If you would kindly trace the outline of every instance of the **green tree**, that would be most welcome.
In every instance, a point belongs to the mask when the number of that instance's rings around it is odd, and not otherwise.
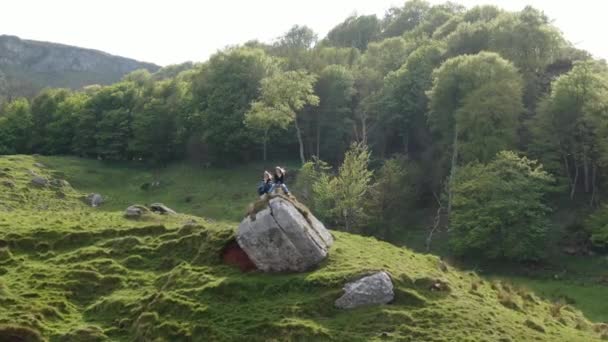
[[[417,186],[413,183],[419,178],[418,171],[410,161],[403,156],[396,156],[389,159],[385,160],[382,166],[376,173],[375,179],[378,181],[370,187],[366,209],[370,216],[369,231],[370,233],[388,240],[396,237],[400,232],[398,228],[402,227],[401,222],[408,222],[408,214],[414,205],[414,201],[416,198]]]
[[[26,153],[30,152],[31,134],[33,123],[29,104],[27,100],[23,98],[18,98],[6,104],[2,112],[0,112],[0,154],[5,154]]]
[[[548,229],[547,215],[551,210],[545,203],[545,197],[553,180],[551,176],[536,162],[509,151],[503,151],[498,154],[495,159],[487,164],[473,163],[459,169],[453,185],[453,205],[450,228],[450,244],[456,255],[478,255],[491,259],[529,260],[541,257]]]
[[[260,81],[276,70],[276,62],[261,49],[239,48],[235,48],[217,53],[209,61],[200,67],[192,77],[192,90],[193,112],[198,112],[200,121],[195,124],[203,130],[198,134],[209,159],[213,161],[244,160],[250,160],[256,140],[254,132],[246,127],[244,123],[245,115],[254,100],[260,96]]]
[[[451,155],[448,190],[448,216],[451,210],[452,196],[451,188],[458,164],[473,161],[486,161],[500,150],[508,149],[514,146],[519,116],[522,112],[522,81],[515,67],[495,53],[482,52],[476,55],[459,56],[448,60],[434,72],[433,86],[429,93],[429,103],[430,111],[428,117],[430,127],[439,139],[438,146],[443,151],[451,150]]]
[[[570,188],[570,197],[574,197],[578,187],[582,186],[584,191],[592,194],[592,202],[597,199],[595,195],[599,185],[599,177],[607,168],[608,151],[606,144],[608,121],[608,68],[603,64],[592,62],[578,62],[569,73],[561,76],[552,83],[551,94],[542,101],[536,117],[532,120],[530,125],[534,138],[533,142],[530,147],[531,153],[541,159],[549,169],[568,181]]]
[[[325,68],[321,73],[315,87],[316,94],[318,94],[320,101],[318,108],[314,111],[316,115],[314,120],[316,124],[314,128],[316,132],[315,143],[315,150],[314,155],[320,159],[322,154],[326,160],[338,160],[343,154],[352,139],[353,129],[355,120],[352,105],[352,99],[355,93],[354,84],[354,77],[351,71],[344,66],[336,65],[332,65]]]
[[[370,153],[367,147],[360,143],[353,143],[345,155],[343,164],[340,166],[338,174],[334,177],[324,173],[320,175],[318,179],[313,185],[313,190],[317,206],[323,208],[322,213],[326,213],[329,218],[342,225],[346,231],[353,231],[360,230],[367,220],[367,216],[365,210],[365,206],[371,183],[373,173],[368,167],[370,157]]]
[[[430,9],[430,5],[427,1],[421,0],[410,0],[405,3],[403,7],[394,7],[389,9],[382,23],[383,27],[382,35],[385,37],[390,37],[401,36],[406,32],[411,31],[421,23]]]
[[[361,16],[353,15],[332,29],[327,35],[323,44],[338,47],[351,47],[356,48],[362,51],[366,50],[369,43],[377,39],[381,32],[381,22],[375,15]]]
[[[285,127],[292,122],[295,124],[296,131],[296,135],[299,145],[299,156],[303,165],[306,161],[304,151],[304,145],[302,133],[298,121],[298,114],[306,106],[315,106],[319,104],[319,99],[314,93],[314,84],[317,78],[304,71],[288,71],[286,72],[278,72],[262,80],[259,99],[252,103],[252,110],[249,116],[257,116],[261,115],[266,117],[267,121],[266,125],[270,123],[279,125],[279,127]]]

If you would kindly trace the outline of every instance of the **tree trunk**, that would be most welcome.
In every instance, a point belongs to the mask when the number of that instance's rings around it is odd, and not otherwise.
[[[583,159],[584,183],[585,191],[585,193],[589,193],[590,192],[589,171],[588,158],[586,152],[584,148]]]
[[[320,116],[317,121],[316,138],[316,156],[319,161],[320,159],[320,133],[321,129],[320,120]]]
[[[267,146],[268,134],[268,130],[266,130],[264,131],[263,146],[263,161],[266,161],[267,159]]]
[[[458,132],[457,125],[455,125],[454,128],[453,148],[451,162],[451,167],[449,179],[448,190],[448,203],[447,207],[448,223],[451,216],[452,203],[453,197],[453,185],[457,169],[458,157]],[[449,222],[448,225],[449,227]]]
[[[296,133],[299,145],[299,154],[301,161],[302,165],[306,163],[306,160],[304,154],[304,147],[302,138],[301,131],[298,124],[297,117],[296,117],[294,121],[296,130]]]
[[[575,198],[574,197],[578,180],[579,170],[579,169],[575,156],[574,161],[575,174],[572,183],[571,191],[570,196],[571,200]]]
[[[596,184],[597,165],[594,163],[593,162],[592,169],[592,176],[591,181],[592,185],[592,193],[590,202],[590,206],[593,207],[595,206],[596,202],[597,185]]]

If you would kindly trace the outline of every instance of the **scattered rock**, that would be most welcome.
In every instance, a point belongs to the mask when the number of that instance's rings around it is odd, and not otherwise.
[[[93,193],[86,196],[86,202],[93,207],[97,207],[104,202],[103,198],[100,194],[94,193]]]
[[[141,205],[131,205],[125,210],[124,217],[130,219],[135,219],[139,218],[148,213],[149,213],[149,209]]]
[[[175,211],[169,208],[163,204],[161,203],[154,203],[150,205],[149,206],[149,207],[152,212],[164,215],[167,214],[172,215],[177,214]]]
[[[303,205],[283,197],[274,197],[270,199],[260,200],[252,206],[256,208],[240,223],[237,235],[237,242],[257,267],[257,268],[266,272],[274,272],[291,271],[302,272],[308,270],[317,265],[327,257],[328,250],[333,243],[333,237],[320,221],[315,218]]]
[[[35,165],[34,166],[38,167],[39,168],[45,168],[47,167],[43,164],[38,162],[33,164]]]
[[[389,275],[385,272],[379,272],[372,275],[364,277],[356,281],[348,283],[344,286],[345,294],[335,301],[335,307],[343,309],[349,309],[356,308],[361,306],[385,304],[391,302],[394,298],[393,285]]]
[[[70,186],[69,182],[65,181],[67,180],[57,179],[52,179],[49,184],[55,187],[66,187]]]
[[[16,187],[15,183],[9,180],[4,180],[3,182],[2,180],[2,185],[9,188],[14,189]]]
[[[45,178],[38,176],[36,176],[31,179],[31,184],[32,184],[39,187],[43,187],[47,185],[48,184],[48,180]]]

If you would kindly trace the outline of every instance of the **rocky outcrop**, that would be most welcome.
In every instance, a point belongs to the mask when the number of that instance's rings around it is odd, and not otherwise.
[[[394,298],[393,285],[389,275],[385,272],[379,272],[372,275],[364,277],[356,281],[348,283],[344,286],[344,294],[335,301],[335,307],[343,309],[351,309],[363,306],[385,304],[391,302]]]
[[[154,203],[150,205],[149,206],[149,207],[152,212],[164,215],[172,215],[177,214],[175,211],[161,203]]]
[[[333,237],[320,221],[313,216],[308,210],[300,204],[284,197],[279,196],[268,199],[262,200],[256,204],[258,208],[242,221],[239,227],[236,240],[258,269],[268,272],[283,272],[287,271],[300,272],[308,270],[317,265],[326,258],[329,249],[333,242]]]
[[[131,205],[125,210],[124,217],[130,219],[137,219],[149,213],[149,209],[143,206],[139,205]]]

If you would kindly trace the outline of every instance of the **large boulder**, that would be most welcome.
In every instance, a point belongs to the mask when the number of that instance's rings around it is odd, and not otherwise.
[[[391,302],[394,298],[393,285],[389,275],[385,272],[379,272],[372,275],[364,277],[356,281],[348,283],[344,286],[344,294],[335,301],[335,307],[343,309],[351,309],[363,306],[385,304]]]
[[[258,208],[242,221],[239,227],[236,240],[258,269],[268,272],[278,272],[291,271],[300,272],[308,270],[317,265],[327,257],[328,250],[333,243],[333,237],[320,221],[316,218],[302,205],[284,197],[275,197],[263,200],[257,203]]]

